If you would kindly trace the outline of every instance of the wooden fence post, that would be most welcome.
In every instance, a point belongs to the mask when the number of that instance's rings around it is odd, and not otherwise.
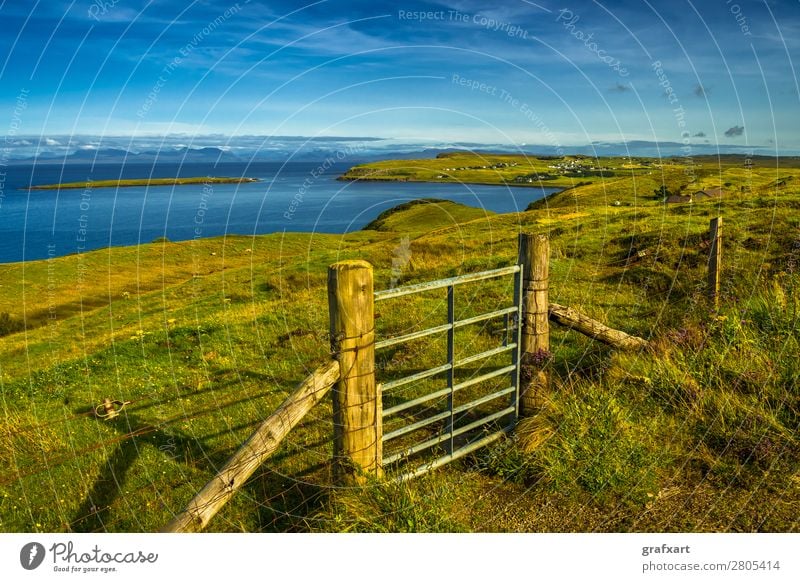
[[[369,474],[380,475],[382,456],[382,402],[376,386],[374,370],[374,316],[373,271],[371,264],[361,260],[350,260],[334,263],[328,269],[328,299],[330,315],[330,331],[333,356],[340,364],[340,378],[333,390],[334,449],[334,480],[346,484],[363,484]]]
[[[708,266],[708,286],[707,293],[714,309],[718,309],[719,300],[721,269],[721,247],[722,217],[718,217],[710,220],[710,252]]]
[[[519,238],[519,262],[522,266],[523,303],[522,308],[522,328],[520,396],[520,415],[530,415],[543,406],[549,386],[549,380],[547,372],[541,369],[541,364],[549,355],[549,316],[548,312],[549,266],[549,238],[544,234],[535,235],[520,233]]]

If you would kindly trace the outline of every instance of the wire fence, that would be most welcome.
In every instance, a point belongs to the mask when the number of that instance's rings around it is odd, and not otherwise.
[[[84,484],[68,488],[69,494],[83,499],[77,509],[67,501],[54,503],[53,516],[42,528],[74,530],[96,529],[112,531],[133,525],[145,530],[179,508],[157,479],[131,478],[141,457],[164,457],[166,486],[194,493],[282,397],[292,383],[288,378],[275,382],[274,389],[263,389],[264,380],[247,379],[221,384],[211,378],[208,387],[185,394],[177,384],[170,388],[176,393],[166,396],[164,390],[131,398],[117,418],[106,421],[94,417],[96,401],[77,411],[64,405],[61,417],[38,421],[37,407],[23,413],[4,404],[6,422],[0,429],[3,439],[27,454],[20,459],[13,449],[0,451],[6,468],[0,476],[4,512],[12,505],[10,499],[23,499],[17,510],[30,515],[29,522],[36,524],[34,508],[52,503],[51,496],[77,471]],[[257,508],[251,522],[243,524],[222,512],[218,528],[292,529],[314,520],[313,510],[327,496],[331,454],[330,405],[319,406],[287,439],[283,452],[242,493],[241,503]],[[640,304],[651,312],[685,305],[691,294],[701,292],[703,281],[696,276],[703,264],[676,265],[675,243],[685,242],[677,249],[701,256],[707,252],[707,228],[698,223],[630,232],[630,242],[597,254],[596,265],[626,273],[634,268],[657,269],[672,274],[671,283],[660,289],[645,283],[626,283],[630,288],[647,291]],[[377,322],[384,336],[409,336],[433,329],[444,335],[455,331],[455,322],[503,309],[501,298],[515,292],[507,282],[485,286],[466,296],[460,312],[444,298],[404,298],[400,313],[405,319],[385,311]],[[455,360],[443,338],[424,347],[414,342],[426,336],[418,336],[380,345],[390,353],[377,359],[378,369],[388,383],[396,382],[413,364],[442,357],[451,365],[437,372],[449,375]],[[449,407],[449,438],[454,437],[454,386],[494,372],[501,376],[512,372],[492,359],[489,371],[476,365],[461,378],[454,375],[438,386],[431,381],[421,384]],[[514,326],[486,320],[473,320],[476,329],[456,342],[479,353]],[[388,408],[398,412],[428,403],[409,391]],[[747,232],[741,217],[764,213],[763,208],[737,212],[740,224],[725,226],[736,232]],[[422,415],[443,415],[445,408],[420,406]],[[429,325],[451,309],[447,324]],[[402,452],[389,453],[389,463],[403,458]],[[143,499],[153,500],[153,509],[141,509]],[[156,465],[148,461],[147,472]],[[444,415],[437,422],[448,421]]]

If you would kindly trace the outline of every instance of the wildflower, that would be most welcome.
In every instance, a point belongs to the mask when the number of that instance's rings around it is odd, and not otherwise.
[[[549,350],[543,349],[538,349],[531,357],[531,363],[535,365],[540,366],[544,365],[549,360],[552,358],[552,354]]]

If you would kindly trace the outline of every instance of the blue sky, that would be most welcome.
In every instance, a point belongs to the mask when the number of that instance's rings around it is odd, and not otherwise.
[[[317,2],[110,0],[0,2],[0,134],[39,136],[64,144],[63,136],[156,136],[170,134],[193,136],[279,135],[284,136],[373,136],[410,143],[431,144],[466,142],[514,145],[539,143],[554,147],[637,140],[747,145],[764,152],[783,153],[800,151],[800,93],[796,69],[800,66],[800,1],[738,0],[501,1],[491,4],[470,0],[432,2],[330,1]]]

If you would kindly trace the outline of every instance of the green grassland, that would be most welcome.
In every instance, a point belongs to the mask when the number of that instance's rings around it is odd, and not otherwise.
[[[355,166],[347,170],[339,179],[344,180],[375,181],[414,181],[543,187],[574,187],[577,183],[595,182],[615,177],[631,177],[651,174],[665,165],[674,165],[678,160],[657,161],[644,158],[589,158],[585,156],[547,157],[539,158],[530,156],[470,153],[443,153],[432,159],[379,161]]]
[[[552,376],[551,397],[542,412],[493,445],[410,483],[375,482],[357,490],[330,487],[331,409],[329,398],[313,409],[270,459],[210,524],[210,531],[797,531],[800,500],[800,276],[800,171],[790,164],[706,159],[688,166],[677,160],[637,160],[628,173],[559,181],[570,188],[536,203],[525,213],[497,215],[443,201],[410,204],[380,217],[368,230],[342,235],[295,233],[154,243],[22,264],[0,265],[0,461],[0,531],[153,531],[171,519],[303,377],[328,358],[326,268],[336,260],[362,258],[375,265],[376,289],[514,264],[518,232],[548,233],[551,240],[551,301],[577,308],[613,327],[650,339],[652,348],[639,353],[618,352],[574,332],[552,327],[551,356],[544,364]],[[442,294],[430,293],[376,305],[376,330],[383,337],[444,323],[447,307]],[[378,352],[379,381],[442,364],[444,340],[433,338]],[[722,301],[717,311],[704,299],[709,219],[724,217]],[[457,291],[457,318],[508,305],[511,281],[495,281]],[[457,358],[497,345],[499,321],[463,329],[457,339]],[[682,204],[663,204],[661,186],[675,193],[722,187],[724,196]],[[119,418],[107,421],[95,418],[91,410],[106,397],[129,401]],[[465,378],[503,365],[498,359],[461,371]],[[437,388],[435,379],[413,390]]]
[[[179,185],[202,184],[247,183],[258,181],[258,179],[242,177],[215,177],[208,176],[204,177],[164,178],[125,179],[115,180],[104,180],[50,184],[31,186],[29,190],[75,189],[104,188],[114,188],[144,186],[148,187],[155,186],[170,186]]]
[[[525,155],[464,152],[440,153],[436,158],[381,161],[352,166],[338,179],[346,181],[381,181],[450,183],[569,188],[592,183],[607,183],[611,178],[635,180],[639,177],[672,174],[677,169],[693,174],[721,167],[744,167],[745,163],[758,171],[774,167],[774,158],[762,156],[746,157],[741,155],[697,156],[691,159],[678,157],[657,159],[641,157],[591,157],[583,155],[538,157]],[[780,166],[787,169],[800,167],[800,157],[783,157]]]

